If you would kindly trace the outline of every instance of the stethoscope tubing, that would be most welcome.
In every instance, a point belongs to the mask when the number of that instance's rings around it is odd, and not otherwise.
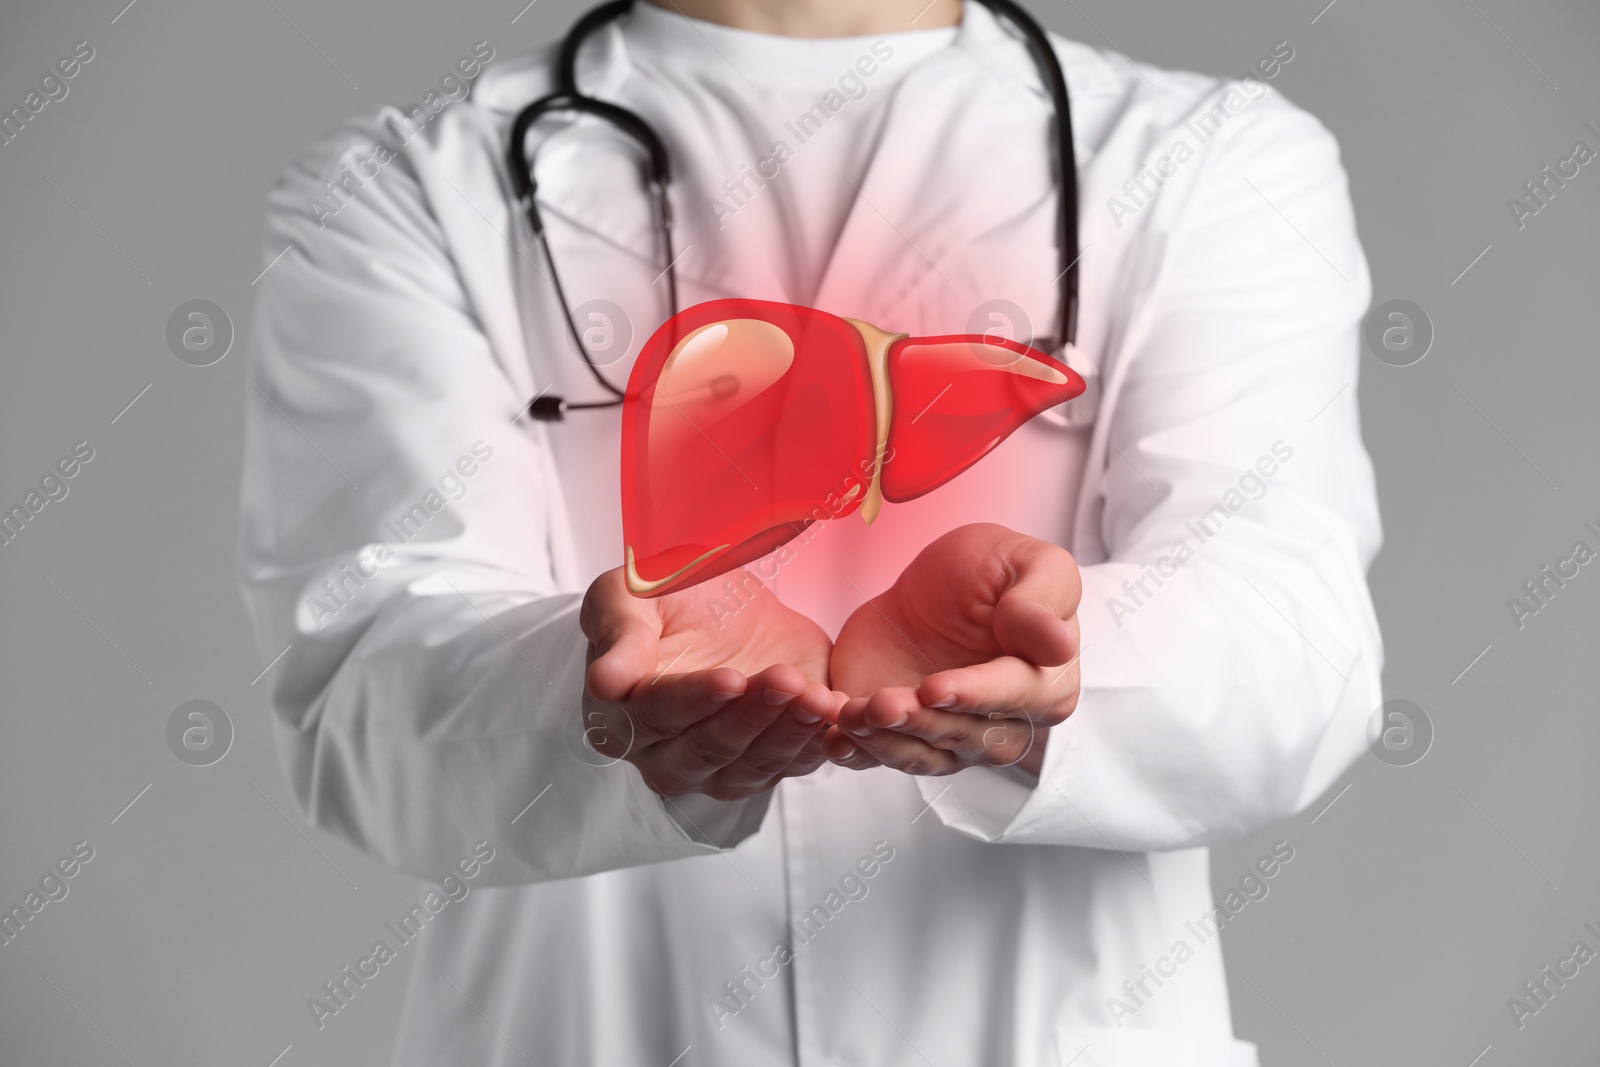
[[[630,11],[636,0],[610,0],[584,13],[564,38],[557,55],[557,89],[525,106],[512,123],[507,151],[507,166],[514,197],[523,207],[549,267],[549,275],[574,345],[593,377],[612,399],[571,404],[559,396],[540,396],[529,405],[527,412],[539,421],[559,421],[567,410],[601,409],[622,405],[626,394],[606,377],[585,347],[573,317],[537,204],[537,183],[532,159],[525,151],[526,135],[535,122],[555,112],[588,114],[616,128],[644,149],[655,205],[672,315],[679,311],[670,202],[671,160],[664,142],[644,118],[620,106],[582,94],[576,83],[577,56],[587,38],[606,24]],[[1059,316],[1054,342],[1069,350],[1076,338],[1079,292],[1078,204],[1075,150],[1066,77],[1044,28],[1013,0],[977,0],[1019,29],[1052,98],[1055,130],[1055,160],[1060,186],[1057,221]]]

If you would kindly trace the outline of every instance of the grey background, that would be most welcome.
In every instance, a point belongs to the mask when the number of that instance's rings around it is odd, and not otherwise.
[[[0,8],[0,104],[8,111],[76,40],[88,39],[97,55],[0,157],[0,503],[9,508],[72,443],[88,438],[96,457],[0,557],[0,895],[7,908],[75,842],[87,838],[97,855],[0,956],[0,1064],[109,1064],[371,1065],[386,1061],[413,952],[317,1033],[304,1002],[416,892],[417,884],[300,825],[277,770],[261,670],[231,573],[243,379],[242,344],[214,367],[186,366],[166,349],[166,318],[183,301],[213,299],[248,333],[265,190],[296,149],[350,113],[416,99],[480,38],[504,58],[561,33],[580,8],[567,0],[497,3],[204,3],[149,0],[31,5],[5,0]],[[1592,1064],[1600,1029],[1600,966],[1589,966],[1519,1032],[1505,1003],[1520,987],[1600,921],[1600,871],[1591,819],[1600,795],[1595,707],[1600,566],[1588,567],[1519,632],[1505,602],[1599,520],[1595,242],[1600,233],[1600,161],[1589,166],[1519,232],[1506,199],[1600,126],[1600,8],[1583,0],[1434,0],[1425,3],[1108,0],[1031,3],[1053,29],[1169,67],[1237,74],[1283,39],[1296,50],[1275,86],[1324,120],[1342,142],[1378,302],[1407,298],[1429,311],[1438,336],[1421,364],[1395,369],[1365,355],[1359,393],[1379,479],[1388,542],[1371,575],[1388,648],[1387,691],[1423,706],[1437,733],[1428,758],[1404,768],[1369,758],[1300,818],[1271,834],[1215,853],[1216,884],[1231,883],[1279,837],[1292,841],[1297,856],[1225,932],[1237,1026],[1271,1064]],[[186,766],[166,748],[167,717],[192,698],[220,704],[234,723],[233,750],[211,767]]]

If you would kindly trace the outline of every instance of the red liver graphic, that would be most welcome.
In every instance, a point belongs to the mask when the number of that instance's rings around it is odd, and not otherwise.
[[[1075,372],[1037,350],[1015,342],[974,335],[913,338],[801,306],[730,298],[696,305],[667,320],[647,341],[632,370],[623,409],[621,456],[626,578],[634,595],[655,596],[701,582],[770,553],[818,520],[842,518],[858,511],[871,522],[885,499],[898,503],[921,496],[964,472],[1035,414],[1081,394],[1085,384]]]

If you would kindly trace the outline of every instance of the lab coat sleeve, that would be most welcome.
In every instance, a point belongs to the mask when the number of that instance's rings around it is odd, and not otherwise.
[[[1082,567],[1082,694],[1072,717],[1051,731],[1040,779],[1032,788],[986,769],[962,772],[947,794],[940,779],[920,784],[945,823],[979,840],[1137,850],[1178,849],[1238,838],[1303,809],[1349,768],[1364,748],[1366,723],[1380,702],[1381,642],[1364,574],[1381,540],[1372,472],[1361,438],[1356,400],[1360,323],[1369,299],[1369,281],[1335,141],[1318,123],[1274,94],[1256,103],[1194,161],[1195,181],[1165,189],[1148,210],[1151,294],[1125,322],[1126,377],[1098,414],[1107,436],[1096,518],[1105,558]]]
[[[277,258],[262,277],[250,355],[239,549],[242,585],[266,664],[274,718],[293,796],[312,823],[406,872],[436,877],[485,839],[497,850],[482,878],[500,884],[557,879],[700,854],[742,840],[758,827],[768,801],[690,806],[688,819],[646,788],[632,764],[610,762],[583,745],[580,700],[587,644],[576,624],[582,585],[559,579],[551,547],[553,524],[563,520],[557,478],[542,429],[512,418],[526,400],[493,352],[418,175],[429,164],[422,140],[376,165],[372,145],[393,131],[357,123],[312,148],[290,168],[270,197],[266,257]],[[335,193],[325,182],[348,172],[375,175]]]

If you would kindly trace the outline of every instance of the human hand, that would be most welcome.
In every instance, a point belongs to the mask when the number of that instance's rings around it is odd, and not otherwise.
[[[885,764],[913,775],[944,775],[975,765],[1020,765],[1037,775],[1042,762],[1046,730],[1070,716],[1079,696],[1079,626],[1075,614],[1082,589],[1077,564],[1065,549],[993,524],[973,524],[951,531],[924,548],[889,589],[855,610],[840,632],[830,658],[831,684],[849,695],[824,743],[832,760],[856,769]]]
[[[580,614],[580,627],[590,641],[583,706],[585,737],[599,754],[634,763],[652,791],[667,798],[697,792],[721,800],[740,800],[772,788],[781,778],[808,774],[824,762],[823,736],[844,698],[825,685],[831,644],[823,629],[786,607],[751,575],[747,582],[755,589],[734,612],[714,612],[716,602],[703,585],[645,600],[628,593],[621,568],[604,573],[589,587]]]

